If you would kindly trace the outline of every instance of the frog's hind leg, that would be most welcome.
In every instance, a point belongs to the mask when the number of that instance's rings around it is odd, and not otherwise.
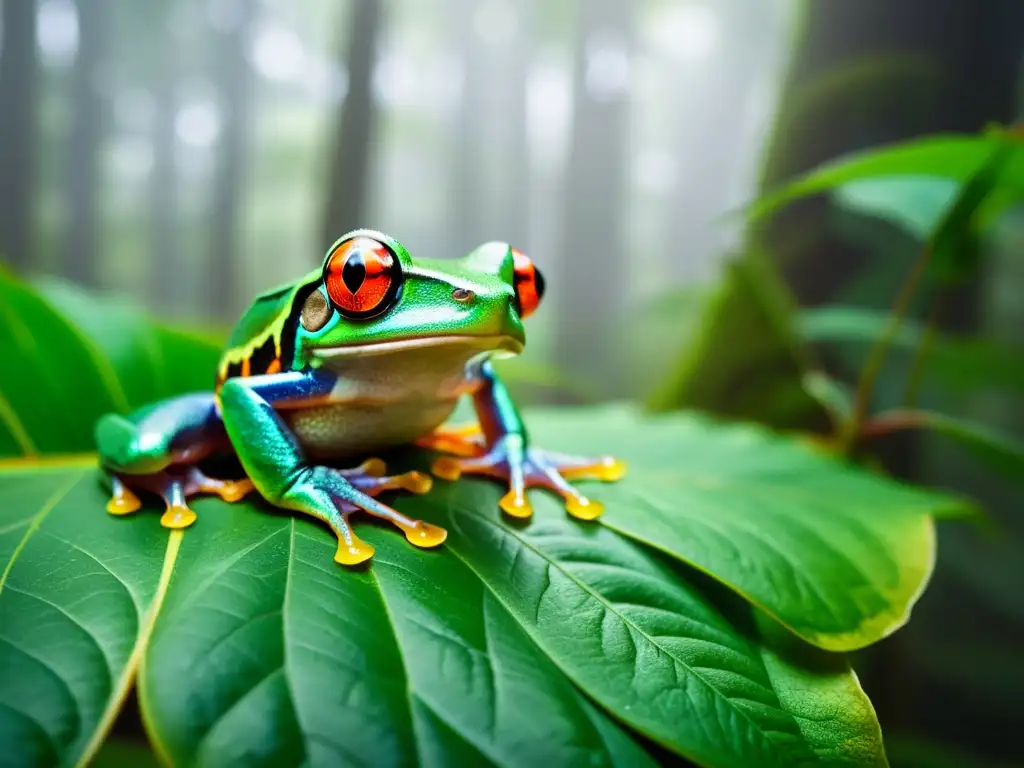
[[[107,414],[97,423],[96,438],[104,466],[111,476],[112,497],[107,506],[108,512],[117,515],[132,514],[142,506],[136,491],[147,491],[163,497],[166,508],[160,523],[169,528],[187,527],[195,521],[197,515],[187,506],[186,499],[199,493],[215,493],[227,501],[237,501],[253,489],[248,479],[234,481],[218,480],[206,476],[193,464],[230,447],[212,394],[195,394],[169,399],[126,416]]]

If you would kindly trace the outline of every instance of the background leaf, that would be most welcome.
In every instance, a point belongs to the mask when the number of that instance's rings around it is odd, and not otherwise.
[[[4,361],[0,369],[0,449],[6,455],[88,451],[93,449],[93,423],[103,412],[126,411],[129,405],[125,392],[108,360],[71,324],[34,290],[0,273],[0,358]]]
[[[793,428],[824,420],[822,409],[801,387],[801,378],[812,361],[794,326],[795,303],[774,266],[763,254],[751,251],[743,254],[728,263],[725,279],[706,303],[698,332],[687,343],[673,371],[646,401],[647,408],[655,412],[685,409],[696,409],[722,416],[765,423],[782,428]]]
[[[754,219],[762,218],[788,203],[800,198],[833,190],[852,182],[889,177],[933,177],[966,183],[985,169],[995,153],[1008,152],[997,173],[990,181],[992,186],[1004,187],[1017,198],[1024,197],[1024,144],[1009,134],[995,132],[985,135],[932,135],[846,155],[824,164],[779,189],[766,194],[749,208],[748,215]]]
[[[987,464],[1013,478],[1024,480],[1024,444],[1012,436],[986,425],[936,412],[909,409],[887,411],[872,417],[864,426],[863,433],[867,436],[889,433],[898,429],[924,429],[949,437],[968,448]]]
[[[127,396],[131,407],[135,408],[175,394],[211,388],[224,340],[220,335],[168,328],[149,319],[144,312],[130,302],[113,297],[101,297],[80,288],[72,283],[54,278],[43,278],[34,282],[39,291],[73,323],[110,362]]]

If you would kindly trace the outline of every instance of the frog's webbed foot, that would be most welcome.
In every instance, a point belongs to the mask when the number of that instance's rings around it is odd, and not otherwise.
[[[455,480],[464,474],[480,474],[509,482],[509,490],[499,502],[502,509],[512,517],[527,518],[532,515],[532,508],[524,492],[531,487],[544,487],[559,494],[563,499],[568,513],[577,519],[592,520],[603,514],[603,505],[584,496],[567,481],[571,479],[593,479],[605,481],[616,481],[625,475],[625,463],[612,457],[590,458],[548,451],[526,446],[521,435],[510,434],[498,441],[488,452],[481,456],[456,458],[444,457],[437,459],[432,466],[433,473],[442,479]]]
[[[253,483],[247,478],[236,480],[222,480],[209,477],[196,467],[188,467],[178,471],[171,469],[151,474],[137,475],[122,473],[112,475],[112,497],[107,505],[107,512],[116,515],[130,514],[141,508],[142,504],[134,490],[146,491],[160,495],[165,504],[165,511],[161,518],[161,524],[165,527],[174,529],[187,527],[193,524],[197,518],[196,513],[187,506],[187,499],[200,494],[215,494],[225,501],[231,503],[239,501],[253,490]]]
[[[370,559],[374,553],[373,546],[361,540],[353,531],[349,518],[355,512],[362,511],[390,523],[400,529],[411,544],[423,548],[437,547],[445,541],[447,533],[444,529],[407,516],[376,500],[375,496],[387,490],[403,490],[418,494],[429,492],[433,479],[419,471],[390,476],[380,476],[368,473],[365,465],[352,470],[339,470],[321,466],[309,468],[303,477],[289,493],[288,506],[312,514],[328,523],[339,539],[334,561],[347,566],[356,565]],[[371,470],[383,469],[383,463],[371,465]]]
[[[475,423],[456,426],[443,425],[430,434],[415,441],[414,445],[439,452],[465,457],[477,457],[486,454],[486,447],[479,424]]]

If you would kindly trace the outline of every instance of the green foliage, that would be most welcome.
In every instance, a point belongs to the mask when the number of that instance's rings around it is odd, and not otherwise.
[[[982,135],[950,135],[930,136],[852,154],[824,164],[760,199],[749,212],[753,219],[760,218],[795,200],[811,195],[837,190],[856,182],[887,180],[912,183],[922,177],[950,180],[960,183],[959,192],[950,197],[928,231],[932,274],[940,281],[950,282],[962,279],[975,272],[979,256],[979,237],[1013,201],[1024,199],[1024,141],[1019,131],[994,127]],[[891,211],[887,217],[908,218],[899,211]]]
[[[1024,393],[1024,353],[1010,346],[987,340],[938,334],[931,339],[925,370],[938,383],[953,392],[963,393],[994,389]],[[808,341],[857,350],[867,348],[882,334],[888,321],[888,315],[874,310],[844,306],[827,306],[802,311],[798,318],[800,333]],[[904,321],[892,340],[894,350],[910,354],[922,344],[926,331],[918,322]]]
[[[1011,436],[991,427],[940,413],[920,410],[896,410],[876,414],[864,427],[863,434],[867,437],[883,434],[900,429],[917,429],[926,430],[949,437],[973,452],[987,464],[1013,478],[1024,481],[1024,443]]]
[[[146,732],[157,755],[174,764],[360,763],[372,754],[374,764],[556,764],[651,765],[650,743],[704,766],[886,765],[874,711],[839,649],[864,647],[898,628],[927,581],[934,559],[933,514],[964,511],[960,500],[911,488],[838,462],[809,446],[754,426],[724,425],[700,416],[645,417],[617,407],[528,412],[533,439],[554,449],[588,451],[605,445],[632,464],[622,483],[587,489],[608,504],[603,524],[574,522],[549,495],[534,494],[535,519],[512,523],[497,510],[502,488],[483,479],[439,484],[424,497],[396,496],[396,508],[448,528],[449,540],[437,551],[414,550],[394,531],[363,523],[358,528],[378,552],[369,569],[345,570],[331,562],[335,544],[329,531],[306,518],[275,513],[256,498],[233,506],[210,497],[194,503],[200,520],[185,532],[162,529],[152,507],[126,519],[104,514],[105,489],[93,457],[20,457],[0,462],[0,668],[0,727],[7,757],[19,766],[85,763],[100,749],[135,680]],[[6,423],[9,435],[26,434],[32,445],[12,439],[2,445],[7,455],[75,452],[89,447],[61,418],[32,418],[73,401],[76,426],[152,392],[169,393],[189,375],[206,378],[217,347],[195,336],[152,330],[141,315],[47,287],[50,303],[28,288],[5,281],[5,296],[17,296],[20,324],[33,329],[34,347],[10,345],[0,377],[0,392],[22,392]],[[411,449],[389,457],[397,466],[424,467],[429,457]],[[55,311],[91,314],[80,330]],[[84,389],[80,363],[92,377]]]
[[[880,148],[872,148],[833,160],[765,195],[753,205],[748,213],[753,218],[762,218],[796,199],[834,190],[851,183],[869,179],[919,177],[946,179],[965,184],[987,168],[995,156],[1001,160],[990,179],[991,186],[1005,189],[1018,197],[1024,197],[1024,145],[1019,134],[1009,130],[994,129],[982,135],[932,135],[897,143]]]
[[[672,372],[647,400],[648,407],[655,412],[683,409],[695,409],[730,418],[754,421],[782,428],[803,427],[821,420],[821,408],[801,389],[800,380],[811,364],[810,354],[797,333],[793,320],[795,309],[793,298],[770,260],[761,253],[750,251],[735,258],[727,264],[725,278],[705,304],[702,318],[694,338],[689,339]]]

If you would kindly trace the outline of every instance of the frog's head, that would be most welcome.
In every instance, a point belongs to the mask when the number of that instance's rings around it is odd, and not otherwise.
[[[300,309],[297,342],[309,360],[321,363],[331,360],[339,362],[357,355],[377,355],[435,347],[446,347],[453,355],[471,358],[482,354],[507,356],[521,352],[526,340],[522,321],[536,309],[544,292],[544,280],[529,258],[504,243],[487,243],[458,261],[413,259],[402,244],[381,232],[359,229],[343,236],[328,250],[321,270],[298,296]]]

